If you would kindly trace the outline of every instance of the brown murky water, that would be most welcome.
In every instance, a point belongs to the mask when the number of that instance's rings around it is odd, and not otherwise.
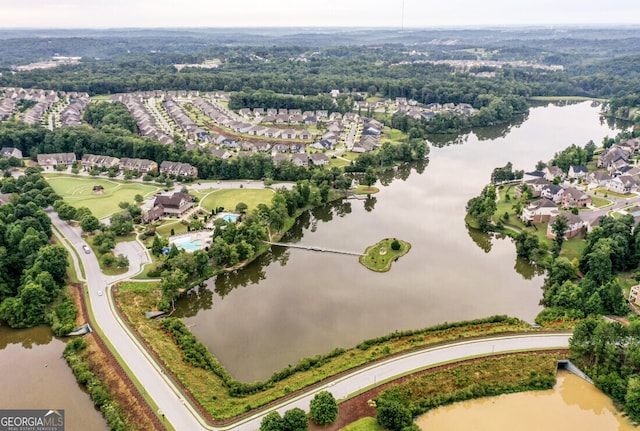
[[[515,247],[510,239],[492,239],[469,231],[464,223],[465,205],[489,181],[492,170],[511,161],[516,169],[532,170],[539,159],[549,160],[554,153],[572,144],[584,145],[591,139],[599,144],[605,135],[614,136],[617,132],[601,121],[598,108],[586,102],[563,107],[551,105],[532,109],[527,119],[510,127],[484,130],[464,136],[458,144],[432,149],[428,166],[401,167],[382,178],[381,192],[366,200],[351,200],[326,206],[306,213],[284,240],[312,246],[359,251],[385,237],[396,237],[412,242],[411,252],[399,260],[388,273],[375,273],[359,265],[357,257],[277,247],[246,268],[224,277],[179,301],[177,313],[235,377],[242,381],[262,379],[302,358],[328,352],[336,347],[351,347],[363,340],[399,330],[501,314],[516,316],[531,322],[540,310],[542,275],[516,257]]]
[[[519,393],[462,402],[436,409],[418,418],[416,422],[422,430],[427,431],[565,431],[571,430],[590,431],[631,431],[637,429],[631,422],[615,409],[611,400],[594,386],[574,375],[567,372],[559,372],[557,383],[553,390]]]
[[[0,376],[0,409],[65,409],[66,431],[79,431],[89,430],[94,431],[109,430],[100,412],[96,410],[88,394],[79,387],[70,369],[62,357],[65,343],[58,339],[52,337],[51,331],[44,326],[25,330],[12,330],[0,325],[0,362],[2,369]]]

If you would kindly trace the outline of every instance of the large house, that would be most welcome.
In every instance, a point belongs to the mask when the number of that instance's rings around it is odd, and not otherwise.
[[[94,167],[110,169],[108,168],[118,167],[120,163],[120,159],[114,157],[98,155],[84,154],[81,160],[82,167],[85,169],[90,169]]]
[[[561,186],[550,184],[551,185],[544,186],[541,191],[541,197],[543,197],[552,200],[554,203],[559,204],[561,203],[564,190]]]
[[[621,175],[610,180],[606,186],[608,190],[614,192],[623,194],[627,194],[636,192],[638,188],[635,182],[631,176]]]
[[[551,218],[557,216],[559,213],[557,206],[554,202],[545,198],[539,200],[532,203],[526,208],[522,210],[521,218],[524,223],[533,223],[533,224],[549,222]]]
[[[38,154],[37,159],[38,165],[46,169],[51,167],[62,166],[70,166],[76,162],[76,157],[75,153],[54,153],[52,154]]]
[[[566,217],[568,226],[563,236],[567,239],[571,238],[577,235],[584,230],[585,226],[585,222],[577,215],[570,213],[562,213],[562,216]],[[557,216],[551,219],[548,224],[547,229],[546,237],[551,239],[555,239],[555,235],[553,232],[553,225]]]
[[[158,170],[158,166],[156,162],[147,159],[127,158],[122,158],[120,161],[120,169],[123,171],[137,171],[143,174]]]
[[[190,177],[197,178],[198,174],[198,169],[190,164],[178,162],[167,161],[163,161],[160,166],[160,173],[185,177]]]
[[[181,216],[188,210],[193,207],[194,197],[186,193],[178,192],[171,195],[156,195],[152,209],[143,215],[142,220],[147,223],[158,219],[164,216]]]
[[[575,188],[565,188],[562,197],[562,204],[564,208],[568,208],[579,207],[583,208],[591,205],[592,201],[591,197],[579,190]]]
[[[10,147],[3,147],[0,151],[0,155],[4,158],[9,158],[14,157],[18,159],[22,159],[23,157],[22,151],[16,148]]]

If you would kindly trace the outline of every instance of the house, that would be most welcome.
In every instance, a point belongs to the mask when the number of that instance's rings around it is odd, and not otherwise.
[[[166,174],[187,177],[197,178],[198,174],[198,169],[190,164],[178,162],[167,161],[163,161],[160,166],[160,172]]]
[[[544,186],[541,191],[541,197],[543,197],[552,200],[555,204],[560,204],[562,200],[562,194],[564,193],[564,189],[558,185],[550,184],[551,185]]]
[[[559,167],[555,166],[549,166],[544,169],[545,177],[547,180],[552,181],[556,178],[564,179],[564,172]]]
[[[157,171],[158,167],[157,163],[151,160],[146,159],[128,158],[122,158],[120,161],[120,170],[125,171],[136,171],[136,170],[140,173],[145,174],[153,171]]]
[[[154,201],[153,208],[143,215],[143,221],[148,223],[161,217],[162,216],[180,216],[193,206],[194,197],[186,193],[178,192],[171,195],[157,195]]]
[[[570,179],[576,179],[585,178],[588,174],[588,170],[586,166],[582,166],[578,165],[576,166],[571,166],[569,167],[568,176]]]
[[[630,288],[629,298],[628,299],[631,304],[640,305],[640,285],[635,285]]]
[[[279,137],[281,133],[281,129],[275,128],[269,128],[264,134],[265,137],[270,138],[275,138]]]
[[[311,162],[314,166],[324,166],[329,164],[329,159],[327,155],[323,153],[312,153],[309,158]]]
[[[278,153],[273,157],[274,163],[274,165],[278,165],[284,161],[288,161],[290,160],[288,155],[286,154]]]
[[[309,158],[306,153],[295,153],[293,156],[292,160],[295,165],[304,167],[308,166],[309,160]]]
[[[302,140],[311,140],[313,136],[311,132],[307,130],[302,130],[299,134],[299,138]]]
[[[565,188],[562,197],[562,206],[565,208],[571,208],[575,207],[584,208],[592,204],[592,200],[590,196],[579,190],[575,188]]]
[[[585,227],[585,222],[577,215],[570,213],[562,213],[561,215],[565,217],[567,221],[568,226],[564,234],[565,239],[571,238],[577,235],[583,231]],[[550,219],[547,228],[546,238],[555,239],[555,235],[553,232],[553,225],[557,216]]]
[[[544,178],[535,178],[525,182],[525,184],[532,188],[532,192],[531,196],[534,197],[540,197],[541,195],[542,189],[546,186],[551,185],[550,181]]]
[[[556,204],[552,201],[543,197],[542,199],[531,203],[528,207],[523,209],[521,216],[522,221],[525,223],[533,223],[533,224],[549,222],[550,219],[558,215],[559,211]]]
[[[16,148],[12,147],[3,147],[0,151],[0,155],[4,158],[9,158],[14,157],[18,159],[22,159],[23,157],[22,151]]]
[[[298,133],[297,132],[295,129],[287,129],[283,131],[282,130],[281,136],[282,138],[287,139],[296,139]]]
[[[82,168],[86,170],[95,167],[100,168],[104,168],[109,169],[114,167],[118,167],[120,163],[120,159],[118,158],[107,156],[88,154],[82,156],[81,162]]]
[[[622,194],[626,194],[633,193],[637,192],[637,185],[631,176],[621,175],[610,180],[607,185],[607,190],[618,193]]]
[[[224,149],[220,149],[210,148],[209,151],[213,157],[217,157],[222,159],[225,160],[231,157],[233,154],[229,151]]]
[[[46,168],[58,166],[70,166],[76,162],[76,157],[75,153],[56,153],[52,154],[37,154],[37,161],[39,166]]]
[[[590,173],[587,178],[589,182],[589,187],[591,188],[606,187],[612,178],[608,173],[601,171],[595,171]]]
[[[598,168],[605,168],[609,170],[610,166],[617,161],[622,160],[628,163],[630,153],[627,151],[616,145],[610,147],[608,151],[600,156],[597,163]]]

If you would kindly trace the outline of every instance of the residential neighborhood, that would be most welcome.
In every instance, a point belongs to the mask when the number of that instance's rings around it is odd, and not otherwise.
[[[586,166],[570,166],[566,173],[556,166],[546,166],[543,171],[526,172],[523,176],[522,185],[526,185],[533,200],[527,207],[523,208],[520,218],[526,224],[534,225],[548,223],[546,237],[554,238],[551,227],[556,217],[562,214],[567,218],[569,226],[565,233],[566,238],[571,238],[582,232],[587,232],[597,225],[599,218],[613,208],[622,211],[640,199],[637,193],[640,185],[640,167],[636,166],[638,153],[640,149],[640,139],[634,138],[613,145],[598,156],[596,170],[589,171]],[[610,203],[602,209],[594,206],[594,195]],[[640,220],[640,212],[632,211],[636,220]]]

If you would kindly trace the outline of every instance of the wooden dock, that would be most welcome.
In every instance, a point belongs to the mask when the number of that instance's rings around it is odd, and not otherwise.
[[[265,241],[265,243],[272,245],[293,248],[308,250],[313,251],[331,253],[347,255],[360,256],[366,255],[364,253],[356,252],[345,250],[334,249],[321,247],[317,246],[309,246],[291,243],[286,243]]]

